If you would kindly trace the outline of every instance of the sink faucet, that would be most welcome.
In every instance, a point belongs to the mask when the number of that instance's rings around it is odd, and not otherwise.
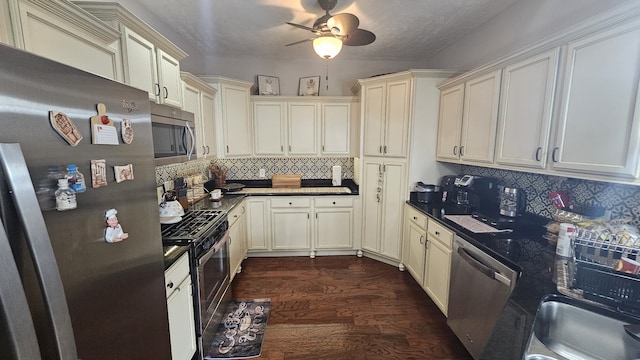
[[[628,324],[624,325],[624,329],[628,335],[629,334],[635,341],[640,341],[640,325],[636,324],[637,325]]]

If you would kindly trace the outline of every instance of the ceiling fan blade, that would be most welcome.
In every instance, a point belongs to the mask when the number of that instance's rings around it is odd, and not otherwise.
[[[348,13],[341,13],[333,16],[327,20],[327,26],[331,32],[335,35],[344,36],[348,35],[352,32],[358,28],[359,23],[359,19],[355,15]]]
[[[306,39],[290,43],[285,45],[285,46],[289,46],[298,44],[303,43],[308,41],[312,41],[316,38],[308,38],[310,39]]]
[[[306,26],[290,22],[286,22],[286,24],[302,29],[307,30],[313,32],[317,31],[312,28],[307,26]]]
[[[356,29],[348,34],[343,40],[343,45],[354,46],[358,46],[367,45],[374,42],[376,38],[375,34],[367,30],[361,29]]]

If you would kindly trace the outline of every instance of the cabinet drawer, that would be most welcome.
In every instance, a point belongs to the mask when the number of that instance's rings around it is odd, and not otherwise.
[[[405,215],[408,218],[418,226],[422,229],[425,230],[427,229],[427,216],[419,211],[407,205],[407,211]]]
[[[430,219],[428,222],[428,233],[437,238],[445,245],[450,248],[452,247],[453,232],[449,230],[435,221]]]
[[[271,198],[271,208],[309,208],[311,205],[311,199],[309,198],[284,197],[277,198]]]
[[[319,197],[315,199],[315,207],[353,207],[353,200],[349,197]]]
[[[165,272],[165,284],[166,296],[169,297],[175,290],[189,275],[189,263],[188,252],[183,255],[168,269]]]
[[[245,211],[244,200],[241,204],[237,205],[229,212],[227,216],[229,224],[229,228],[233,226],[237,220],[238,220],[244,215]]]

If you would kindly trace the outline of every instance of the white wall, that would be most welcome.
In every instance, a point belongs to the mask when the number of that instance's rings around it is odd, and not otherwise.
[[[506,56],[531,44],[547,38],[582,21],[594,16],[606,10],[627,2],[633,2],[639,0],[520,0],[506,10],[489,21],[473,32],[427,60],[425,66],[433,68],[452,69],[472,69]]]

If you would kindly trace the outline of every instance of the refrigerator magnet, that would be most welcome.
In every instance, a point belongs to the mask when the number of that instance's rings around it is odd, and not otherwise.
[[[131,164],[126,164],[128,165],[120,166],[114,166],[114,170],[115,178],[116,182],[119,183],[123,181],[132,180],[134,179],[133,169],[133,165]]]
[[[99,160],[91,160],[91,170],[92,188],[96,188],[107,185],[106,170],[106,159],[101,159]]]
[[[106,242],[111,243],[119,242],[128,238],[129,234],[124,232],[120,224],[116,215],[118,213],[116,209],[110,209],[105,212],[106,225],[104,238]]]
[[[121,127],[121,131],[122,139],[125,144],[131,144],[133,140],[134,135],[132,125],[130,120],[128,119],[123,119],[122,122]]]
[[[106,115],[106,106],[100,102],[97,106],[97,110],[98,114],[90,118],[92,137],[92,144],[119,145],[117,132],[112,120]]]
[[[61,112],[53,111],[49,111],[49,115],[50,121],[52,126],[61,137],[68,143],[72,146],[76,146],[83,138],[76,126],[69,118],[67,115]]]

